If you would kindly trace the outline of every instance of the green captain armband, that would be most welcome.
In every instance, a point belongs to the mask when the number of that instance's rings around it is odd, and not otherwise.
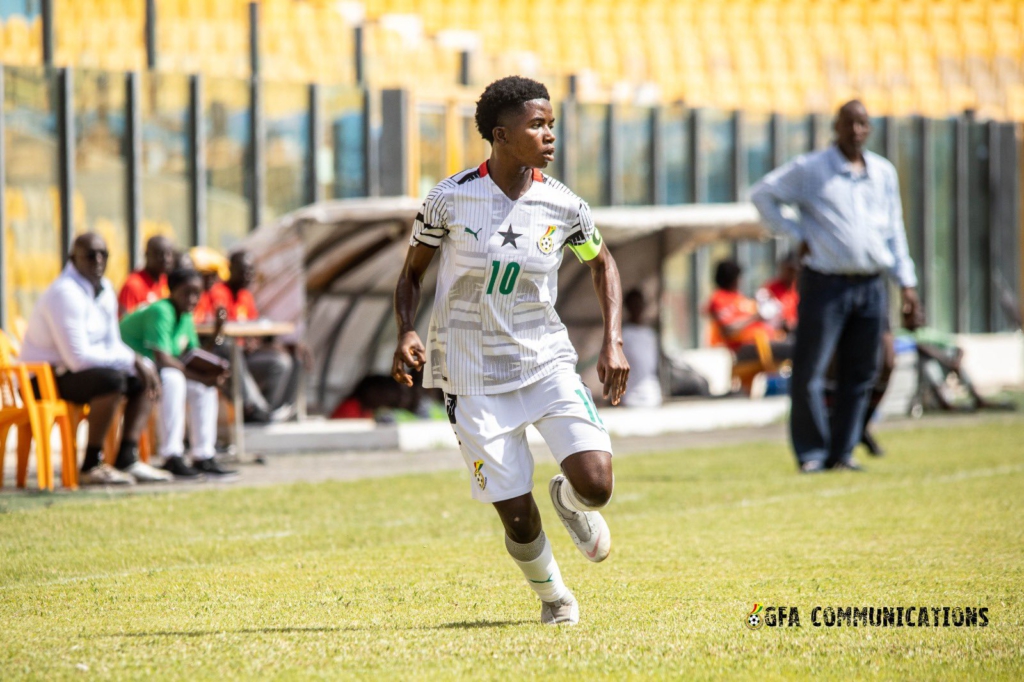
[[[581,262],[589,261],[595,258],[601,251],[603,241],[600,233],[595,225],[591,238],[582,244],[578,245],[569,244],[569,247]]]

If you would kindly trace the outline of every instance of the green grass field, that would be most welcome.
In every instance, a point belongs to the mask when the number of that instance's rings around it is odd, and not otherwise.
[[[163,679],[282,677],[470,678],[555,677],[763,678],[1020,679],[1024,674],[1024,420],[1016,417],[882,434],[890,457],[868,463],[871,472],[797,476],[784,444],[770,443],[617,458],[617,490],[607,515],[615,540],[611,559],[593,566],[577,552],[552,513],[545,486],[556,467],[546,463],[537,470],[538,500],[565,579],[581,601],[582,624],[572,629],[540,626],[539,604],[504,551],[500,526],[492,510],[469,499],[468,474],[457,472],[365,481],[152,495],[0,496],[0,645],[0,678],[156,677]],[[813,606],[987,606],[988,627],[812,627]],[[801,627],[748,630],[744,623],[754,603],[800,607]]]

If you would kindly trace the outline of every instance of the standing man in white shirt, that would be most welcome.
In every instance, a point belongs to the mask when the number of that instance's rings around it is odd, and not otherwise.
[[[629,367],[622,350],[620,281],[616,265],[594,225],[587,204],[560,183],[540,172],[554,159],[554,118],[547,88],[534,80],[511,76],[488,85],[476,106],[476,128],[493,149],[489,160],[443,181],[429,193],[414,223],[410,247],[396,288],[395,303],[399,337],[391,376],[412,387],[407,367],[423,368],[425,387],[444,390],[447,411],[470,473],[473,498],[494,506],[505,528],[505,547],[542,603],[541,622],[574,624],[580,619],[577,600],[563,582],[533,498],[533,460],[527,444],[526,429],[532,423],[542,434],[563,471],[548,483],[553,506],[577,547],[592,562],[604,561],[611,549],[610,531],[598,510],[608,504],[613,488],[611,444],[590,393],[574,370],[578,357],[555,310],[558,270],[566,245],[590,268],[604,319],[604,341],[596,368],[606,396],[616,405],[625,391]],[[437,286],[426,347],[414,329],[421,281],[432,259],[440,253]]]
[[[30,317],[20,357],[27,362],[46,362],[53,366],[57,387],[61,398],[71,402],[89,405],[87,447],[79,479],[82,484],[129,484],[173,480],[171,475],[138,460],[138,439],[147,423],[154,398],[159,394],[160,381],[154,365],[122,343],[118,323],[118,304],[111,282],[104,277],[109,255],[105,241],[98,234],[86,233],[75,239],[69,261],[60,275],[39,298]],[[121,445],[113,469],[102,462],[102,447],[108,430],[113,427],[117,408],[122,398],[126,399]]]
[[[860,438],[871,387],[878,372],[881,337],[887,313],[886,273],[900,284],[904,326],[914,330],[922,318],[914,264],[908,251],[896,170],[888,160],[863,148],[872,128],[863,103],[853,100],[840,107],[835,122],[836,143],[825,150],[809,153],[770,173],[751,190],[751,199],[771,228],[801,240],[804,252],[791,383],[791,438],[801,472],[814,473],[830,469],[860,470],[850,457]],[[824,377],[834,353],[837,367],[837,385],[831,418],[824,402]],[[800,210],[797,221],[784,216],[780,209],[787,204]]]

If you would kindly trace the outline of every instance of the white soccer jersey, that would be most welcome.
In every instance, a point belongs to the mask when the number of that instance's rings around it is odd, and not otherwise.
[[[557,181],[535,169],[532,187],[517,201],[510,200],[488,175],[486,162],[478,168],[464,171],[441,182],[431,191],[415,221],[410,244],[441,249],[436,293],[426,345],[425,386],[456,395],[493,395],[518,389],[542,378],[566,365],[574,369],[578,357],[555,310],[557,295],[557,272],[562,260],[562,248],[568,244],[586,261],[595,256],[602,245],[585,202]]]

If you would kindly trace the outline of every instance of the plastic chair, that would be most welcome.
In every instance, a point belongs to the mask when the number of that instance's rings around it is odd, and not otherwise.
[[[5,426],[0,428],[0,434],[5,445],[7,433],[12,426],[19,426],[19,440],[17,470],[17,486],[23,489],[26,485],[30,441],[34,440],[36,444],[37,474],[40,489],[53,490],[54,476],[52,465],[51,433],[54,425],[60,428],[62,456],[62,485],[71,489],[77,489],[77,453],[68,404],[58,397],[51,367],[45,363],[23,363],[14,361],[12,347],[6,334],[0,331],[0,372],[3,376],[2,392],[7,391],[12,403],[5,403],[3,410]],[[33,374],[40,394],[36,399],[31,378]]]
[[[17,386],[8,372],[4,371],[0,373],[0,488],[3,484],[4,468],[4,459],[6,451],[7,436],[12,428],[17,428],[18,438],[18,449],[17,454],[19,466],[23,460],[27,462],[31,440],[30,423],[27,409],[18,402],[17,395]],[[45,487],[46,475],[44,467],[39,467],[40,488]],[[23,477],[20,466],[18,472],[19,480]],[[6,367],[8,362],[1,363]]]

